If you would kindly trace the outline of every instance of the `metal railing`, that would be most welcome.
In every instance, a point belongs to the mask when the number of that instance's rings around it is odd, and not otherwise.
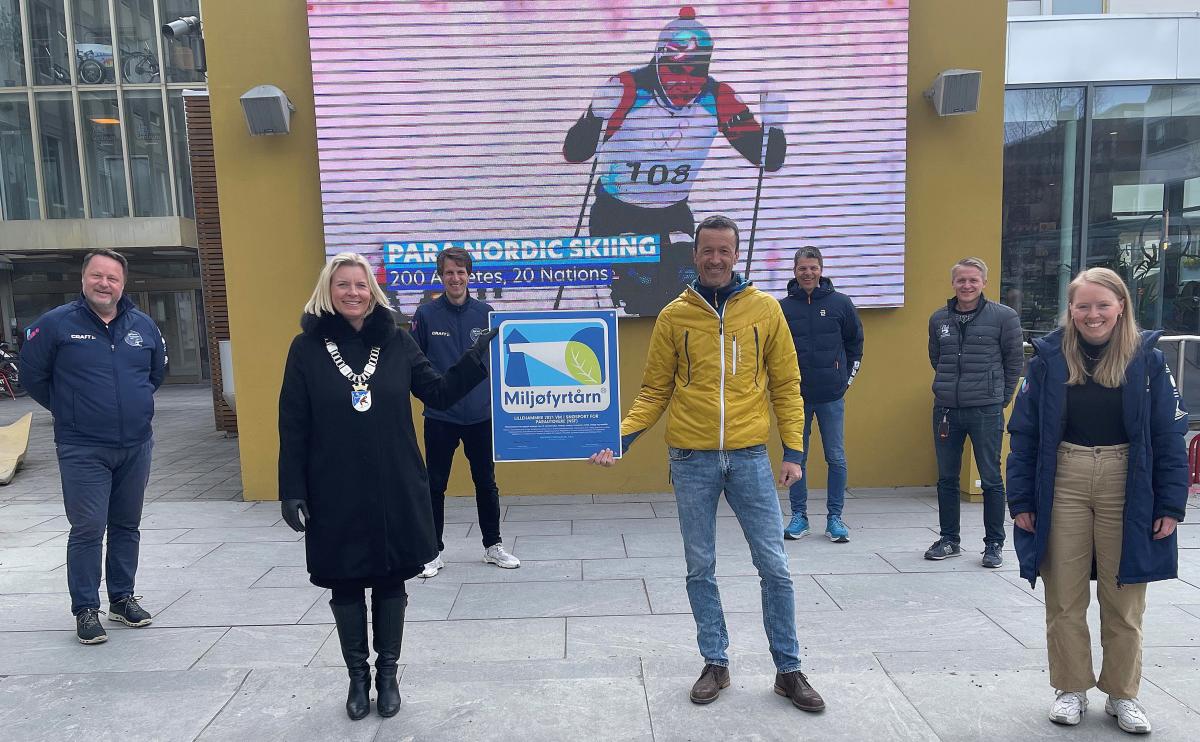
[[[1164,335],[1159,340],[1159,346],[1175,342],[1178,346],[1175,356],[1174,363],[1170,363],[1174,374],[1175,381],[1180,397],[1184,399],[1186,404],[1187,398],[1185,390],[1188,364],[1186,353],[1189,343],[1200,343],[1200,335]],[[1194,424],[1200,420],[1200,408],[1189,412],[1189,423]],[[1164,353],[1168,352],[1164,347]]]

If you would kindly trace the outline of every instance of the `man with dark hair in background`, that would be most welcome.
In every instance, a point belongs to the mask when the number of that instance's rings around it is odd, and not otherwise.
[[[847,478],[847,467],[844,443],[845,395],[859,370],[863,353],[864,338],[862,325],[852,300],[844,294],[835,291],[830,279],[823,277],[823,258],[818,247],[807,246],[797,249],[794,259],[794,279],[788,283],[788,295],[780,301],[796,348],[801,377],[801,389],[804,400],[804,437],[805,465],[814,417],[818,423],[828,470],[826,536],[835,543],[849,542],[849,532],[842,518]],[[798,539],[810,532],[807,508],[808,496],[807,465],[806,474],[789,488],[792,517],[785,529],[785,538]]]
[[[489,384],[481,383],[461,400],[446,410],[436,410],[426,407],[424,411],[424,439],[431,500],[438,540],[439,556],[425,567],[420,577],[434,577],[445,565],[441,552],[445,549],[443,540],[445,495],[455,452],[461,440],[468,460],[475,489],[477,511],[484,549],[484,562],[511,569],[520,567],[520,561],[504,549],[499,528],[500,513],[498,488],[495,481],[491,431],[491,405]],[[469,286],[473,263],[470,253],[461,247],[448,247],[438,254],[436,268],[445,289],[441,296],[417,308],[411,322],[412,336],[438,372],[446,373],[488,328],[491,305],[470,296]]]

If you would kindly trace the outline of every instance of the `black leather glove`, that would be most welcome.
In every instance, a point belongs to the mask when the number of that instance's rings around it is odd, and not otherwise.
[[[310,517],[305,499],[285,499],[281,501],[281,508],[282,516],[288,526],[297,532],[304,532],[306,529],[306,525]]]
[[[499,333],[499,328],[492,328],[483,332],[466,352],[476,355],[475,356],[483,365],[486,361],[490,343]]]

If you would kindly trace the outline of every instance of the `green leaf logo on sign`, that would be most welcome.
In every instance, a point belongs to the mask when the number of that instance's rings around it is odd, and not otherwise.
[[[571,377],[585,385],[599,385],[602,381],[602,373],[600,361],[593,350],[583,343],[576,341],[569,341],[565,347],[565,355],[566,367]]]

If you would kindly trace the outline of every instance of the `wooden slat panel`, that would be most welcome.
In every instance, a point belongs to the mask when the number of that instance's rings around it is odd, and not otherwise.
[[[223,382],[218,341],[230,339],[229,318],[223,256],[209,100],[207,96],[189,96],[184,97],[189,153],[192,173],[205,317],[216,429],[231,434],[237,434],[237,421],[235,413],[225,402],[222,395]]]

